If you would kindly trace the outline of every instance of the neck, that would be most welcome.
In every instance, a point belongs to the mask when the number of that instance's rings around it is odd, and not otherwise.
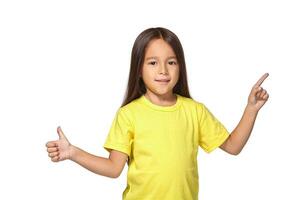
[[[153,103],[157,105],[164,106],[172,106],[172,105],[176,104],[177,98],[176,94],[172,93],[163,95],[156,94],[151,92],[146,92],[145,95],[145,97]]]

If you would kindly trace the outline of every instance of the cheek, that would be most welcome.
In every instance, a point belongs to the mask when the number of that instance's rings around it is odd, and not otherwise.
[[[150,80],[152,80],[154,76],[154,73],[150,70],[146,70],[148,69],[143,68],[142,73],[143,79],[147,81]]]
[[[179,76],[179,68],[177,68],[171,71],[172,75],[172,77],[176,80],[178,80]]]

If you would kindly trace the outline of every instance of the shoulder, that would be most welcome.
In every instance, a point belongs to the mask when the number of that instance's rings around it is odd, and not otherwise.
[[[139,105],[137,101],[137,99],[134,100],[127,104],[121,107],[119,107],[117,111],[117,115],[129,121],[133,124],[135,120],[136,111],[139,110]]]
[[[125,105],[119,108],[119,112],[121,112],[129,115],[131,113],[135,110],[138,109],[139,105],[138,100],[139,102],[139,98],[136,99]]]
[[[203,109],[205,106],[203,102],[196,100],[195,99],[183,96],[181,96],[182,101],[185,106],[192,107],[198,109]]]

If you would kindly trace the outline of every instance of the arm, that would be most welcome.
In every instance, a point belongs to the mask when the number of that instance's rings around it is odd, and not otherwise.
[[[236,127],[232,132],[225,142],[220,146],[221,149],[233,155],[238,155],[241,151],[245,145],[249,138],[253,128],[257,114],[257,112],[253,112],[247,105],[246,107],[242,117],[240,121]]]
[[[62,131],[60,127],[58,127],[57,130],[59,136],[59,140],[47,142],[46,146],[49,154],[48,155],[53,162],[57,162],[69,159],[77,163],[83,167],[97,174],[113,178],[117,178],[122,171],[127,159],[128,155],[124,153],[115,150],[111,150],[109,158],[106,158],[93,155],[71,144],[66,137]]]
[[[109,177],[114,178],[118,178],[121,173],[123,169],[127,159],[127,154],[115,150],[111,150],[109,158],[106,158],[93,155],[77,147],[72,145],[71,148],[70,160],[71,160],[82,166],[90,171],[100,175]]]
[[[260,86],[264,80],[269,76],[266,72],[253,87],[250,94],[248,98],[248,103],[246,107],[242,117],[240,121],[236,127],[232,132],[225,142],[220,146],[221,149],[233,155],[238,155],[241,151],[245,145],[249,138],[253,128],[258,112],[268,99],[269,97],[268,93],[261,87]]]

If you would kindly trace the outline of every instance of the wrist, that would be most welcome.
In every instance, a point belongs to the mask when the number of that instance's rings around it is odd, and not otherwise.
[[[73,162],[76,156],[77,150],[76,146],[72,145],[70,145],[69,152],[69,160],[73,160]]]
[[[245,113],[246,112],[250,114],[256,116],[257,115],[259,110],[258,110],[253,106],[249,104],[248,103],[245,109]]]

